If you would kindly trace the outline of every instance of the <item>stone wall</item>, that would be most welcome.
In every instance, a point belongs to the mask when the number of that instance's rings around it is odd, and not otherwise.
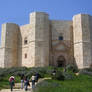
[[[90,20],[91,21],[90,19],[91,16],[84,14],[81,15],[82,28],[83,34],[82,32],[83,37],[82,35],[83,45],[83,67],[86,68],[90,67],[91,64],[92,66],[92,59],[91,55],[92,57],[92,51],[91,53],[92,49],[92,45],[91,34],[92,36],[91,31],[92,31],[90,27],[91,24],[92,25],[91,23],[90,25]]]
[[[81,19],[81,15],[80,14],[73,17],[73,35],[74,39],[73,37],[74,41],[74,58],[78,67],[81,68],[83,68],[83,50],[82,37],[82,32]]]
[[[3,24],[2,27],[1,40],[0,53],[0,67],[3,67],[4,69],[5,65],[4,63],[6,62],[4,62],[5,52],[5,39],[6,33],[5,35],[6,31],[6,24]]]
[[[51,63],[55,65],[56,67],[57,65],[57,61],[59,56],[60,57],[61,56],[65,58],[65,60],[66,64],[73,63],[73,43],[72,45],[73,40],[73,36],[72,31],[73,31],[72,26],[72,21],[56,21],[52,20],[51,22],[51,26],[52,38],[52,52],[51,50],[52,54],[51,52],[52,56],[52,62]],[[63,40],[59,40],[59,36],[62,36],[63,38]]]
[[[5,52],[5,48],[1,47],[3,48],[0,48],[0,67],[4,68],[5,66],[4,62]]]
[[[75,64],[79,67],[77,68],[83,68],[90,67],[92,64],[92,30],[91,32],[92,26],[92,16],[90,16],[86,14],[80,14],[76,15],[73,17],[73,21],[63,21],[49,20],[49,15],[43,12],[34,12],[30,14],[30,23],[19,27],[18,25],[11,23],[7,23],[2,25],[1,45],[0,50],[0,67],[14,67],[18,66],[35,67],[42,67],[52,65],[57,66],[57,61],[60,60],[58,59],[65,60],[65,65],[68,64]],[[64,38],[61,40],[58,38],[60,37]]]
[[[80,68],[85,68],[90,67],[90,66],[92,63],[92,57],[91,59],[92,51],[91,53],[92,49],[91,43],[92,44],[90,37],[91,37],[91,36],[90,21],[89,23],[90,19],[89,21],[90,16],[86,14],[80,14],[73,17],[73,26],[74,40],[74,56],[76,63],[79,69]]]
[[[35,33],[35,63],[34,61],[35,65],[36,66],[48,66],[49,64],[49,40],[50,42],[49,35],[49,23],[48,14],[41,12],[35,12],[31,14],[31,22],[30,22],[32,26],[32,31],[36,32]]]
[[[19,37],[20,41],[19,52],[19,63],[21,61],[20,65],[30,67],[34,66],[34,51],[35,53],[34,49],[35,51],[34,37],[35,35],[33,30],[32,32],[32,28],[31,24],[26,24],[28,25],[21,26],[20,29],[20,33]],[[27,41],[27,44],[25,44],[25,37]],[[21,35],[21,36],[20,37],[20,35]]]
[[[4,67],[9,67],[18,66],[18,53],[17,55],[18,51],[18,47],[17,49],[18,45],[17,42],[18,44],[18,34],[19,26],[15,24],[11,23],[5,23],[7,24],[3,24],[2,28],[2,32],[1,45],[1,49],[4,49],[2,51],[4,52],[0,55],[2,55],[2,61],[0,62],[2,62]]]
[[[91,51],[90,49],[91,53],[91,58],[90,67],[92,67],[92,16],[89,15],[89,23],[90,33],[90,37],[91,47]]]

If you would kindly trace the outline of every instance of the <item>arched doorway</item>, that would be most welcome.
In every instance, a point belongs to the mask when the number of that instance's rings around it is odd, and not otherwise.
[[[64,57],[65,56],[59,56],[57,60],[57,66],[60,67],[65,67],[66,63],[66,61]]]

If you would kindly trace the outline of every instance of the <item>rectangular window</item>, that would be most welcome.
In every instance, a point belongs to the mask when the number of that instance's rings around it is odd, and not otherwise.
[[[61,36],[59,36],[58,40],[63,40],[63,37]]]
[[[25,58],[27,58],[27,54],[25,52]]]
[[[24,44],[27,44],[27,40],[26,41],[25,39]]]

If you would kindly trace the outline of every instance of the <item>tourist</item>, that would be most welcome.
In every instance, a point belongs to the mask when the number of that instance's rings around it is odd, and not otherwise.
[[[35,82],[36,76],[34,75],[36,74],[32,75],[31,79],[32,83],[32,89],[36,88],[35,87]]]
[[[21,89],[23,89],[24,83],[24,74],[21,74],[20,78],[21,76]]]
[[[40,73],[36,73],[35,76],[35,82],[38,82],[39,74]]]
[[[28,85],[29,87],[30,85],[28,77],[25,77],[24,84],[25,91],[29,90],[28,89]]]
[[[15,86],[15,80],[14,76],[12,76],[9,78],[10,88],[12,92],[13,90],[13,86]]]

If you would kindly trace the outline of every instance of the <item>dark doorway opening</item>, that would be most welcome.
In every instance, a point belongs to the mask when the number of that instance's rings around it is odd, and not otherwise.
[[[57,62],[57,66],[60,67],[65,67],[66,63],[66,61],[64,57],[63,56],[59,56]]]
[[[57,61],[58,65],[58,67],[64,67],[65,65],[64,61],[59,61],[61,60]]]

